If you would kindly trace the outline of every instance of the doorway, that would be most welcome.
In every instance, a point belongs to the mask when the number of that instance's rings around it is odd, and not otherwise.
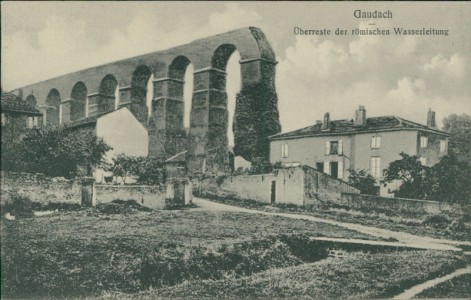
[[[330,169],[331,173],[330,175],[335,178],[338,178],[338,162],[331,162],[330,165]]]
[[[270,194],[271,204],[274,204],[276,200],[276,181],[271,181],[271,192]]]

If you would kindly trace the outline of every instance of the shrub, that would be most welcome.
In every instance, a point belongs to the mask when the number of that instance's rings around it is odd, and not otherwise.
[[[375,178],[365,170],[359,170],[349,169],[349,183],[356,188],[359,189],[361,194],[374,195],[376,194],[376,190],[377,190],[375,186],[376,182]]]
[[[421,223],[424,225],[429,225],[436,228],[446,228],[451,222],[451,220],[447,217],[444,215],[433,215],[428,217]]]
[[[18,218],[25,218],[34,216],[33,209],[33,203],[28,197],[20,195],[18,192],[15,191],[10,193],[10,197],[6,204],[4,205],[3,210]]]

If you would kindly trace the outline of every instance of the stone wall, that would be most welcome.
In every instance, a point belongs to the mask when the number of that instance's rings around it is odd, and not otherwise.
[[[302,167],[294,167],[281,169],[269,174],[255,175],[240,175],[236,176],[220,177],[216,179],[208,179],[201,182],[196,190],[203,196],[224,197],[241,200],[253,200],[264,203],[272,203],[273,199],[275,204],[293,204],[301,206],[307,205],[311,206],[320,204],[323,202],[338,202],[343,192],[359,193],[359,191],[342,181],[337,180],[310,167],[304,166]],[[271,197],[274,190],[275,196]]]
[[[80,203],[81,198],[80,189],[80,183],[76,181],[63,178],[53,178],[47,177],[41,174],[36,174],[7,172],[1,172],[1,202],[2,204],[9,200],[11,192],[15,191],[22,195],[26,196],[33,201],[41,203],[53,202],[76,203]]]
[[[15,191],[22,195],[27,196],[30,200],[44,204],[50,202],[75,203],[81,203],[81,183],[75,180],[68,180],[64,178],[53,178],[47,177],[41,174],[36,174],[5,172],[1,172],[1,204],[5,203],[9,199],[12,192]],[[165,186],[109,185],[95,185],[96,199],[96,203],[107,203],[116,199],[127,200],[134,200],[142,205],[152,208],[159,209],[165,207]]]
[[[313,206],[321,204],[325,202],[339,202],[342,193],[350,193],[359,194],[359,190],[340,180],[338,180],[324,173],[318,171],[308,166],[302,166],[305,174],[304,179],[304,196],[307,206]]]
[[[303,192],[303,171],[299,168],[287,168],[270,174],[250,175],[244,175],[221,177],[214,179],[207,179],[195,184],[195,191],[202,196],[228,198],[240,200],[252,200],[263,203],[272,203],[272,185],[275,193],[274,203],[279,204],[287,204],[304,205]]]
[[[160,209],[164,208],[165,204],[165,186],[155,186],[133,185],[95,185],[97,203],[108,203],[116,199],[127,200],[134,200],[140,204],[144,206],[149,207],[155,209]]]
[[[376,196],[344,193],[341,198],[332,202],[335,204],[348,207],[352,209],[367,211],[383,212],[388,213],[402,213],[425,214],[435,214],[446,213],[456,215],[471,215],[471,205],[459,205],[442,202],[422,200],[399,198],[389,198]]]

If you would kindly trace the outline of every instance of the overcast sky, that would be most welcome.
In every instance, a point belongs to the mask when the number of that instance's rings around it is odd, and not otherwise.
[[[436,111],[439,125],[444,117],[452,113],[471,113],[471,3],[433,3],[299,2],[217,2],[62,2],[2,2],[1,13],[2,37],[2,89],[8,90],[63,74],[133,56],[184,44],[196,39],[247,26],[257,26],[263,30],[274,49],[278,60],[276,80],[281,121],[284,132],[313,124],[329,110],[332,119],[352,118],[354,110],[360,105],[365,105],[368,116],[395,115],[421,123],[425,123],[427,110],[431,108]],[[398,27],[413,29],[432,28],[449,30],[449,36],[395,36],[392,31],[390,36],[352,36],[350,30],[361,27],[391,29]],[[297,26],[306,29],[348,29],[349,36],[295,36],[292,29]],[[240,83],[237,59],[232,58],[229,67],[228,92],[232,102]],[[385,20],[355,19],[353,13],[357,9],[365,11],[390,10],[394,18]],[[377,25],[366,25],[373,22]]]

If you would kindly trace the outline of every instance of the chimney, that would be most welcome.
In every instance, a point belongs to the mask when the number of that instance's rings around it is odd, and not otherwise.
[[[330,115],[327,111],[324,115],[324,121],[322,125],[322,130],[328,130],[330,127]]]
[[[366,111],[363,105],[360,105],[358,109],[355,112],[354,125],[357,126],[362,126],[366,125]]]
[[[427,116],[427,126],[433,128],[437,127],[436,126],[435,117],[435,112],[433,111],[429,108],[429,110]]]

